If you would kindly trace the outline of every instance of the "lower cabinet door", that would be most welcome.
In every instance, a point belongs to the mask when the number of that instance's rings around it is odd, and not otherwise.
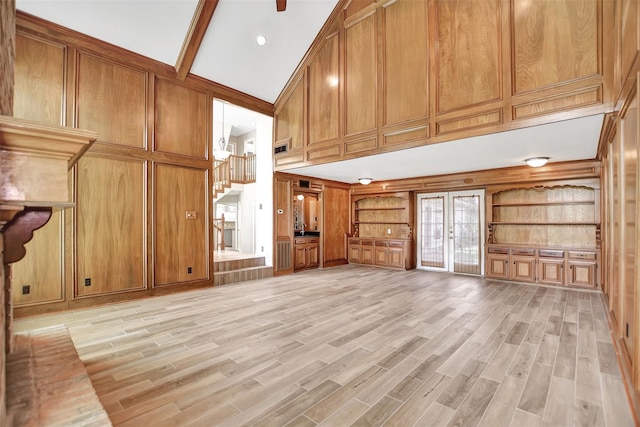
[[[294,248],[294,270],[297,269],[301,269],[306,267],[307,265],[306,253],[306,249],[305,245],[295,245]]]
[[[535,281],[535,257],[529,256],[511,256],[511,270],[510,279],[513,280],[533,282]]]
[[[538,279],[539,283],[558,285],[564,285],[564,259],[548,259],[540,258],[538,264]]]
[[[361,262],[360,257],[360,245],[349,245],[349,262],[352,263],[359,263]]]
[[[310,245],[307,249],[307,255],[308,267],[317,267],[319,264],[319,247],[316,243],[316,245]]]
[[[503,254],[488,254],[487,259],[487,269],[486,276],[488,277],[507,280],[509,277],[509,255]]]
[[[569,260],[568,263],[567,284],[570,286],[595,287],[596,283],[596,263],[587,261],[577,261]]]
[[[374,253],[373,246],[364,246],[364,244],[361,248],[360,255],[360,262],[363,264],[374,264]]]
[[[396,248],[390,247],[388,250],[387,257],[388,265],[391,267],[404,268],[404,252],[402,248]]]
[[[375,265],[384,266],[388,265],[387,264],[387,248],[385,247],[375,247]]]

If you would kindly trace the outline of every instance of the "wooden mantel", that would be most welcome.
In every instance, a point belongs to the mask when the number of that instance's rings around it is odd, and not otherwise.
[[[69,196],[67,172],[98,137],[95,132],[58,126],[52,126],[7,116],[0,116],[0,204],[5,210],[8,206],[23,207],[68,207],[71,201]],[[6,221],[7,217],[3,215],[0,221]]]

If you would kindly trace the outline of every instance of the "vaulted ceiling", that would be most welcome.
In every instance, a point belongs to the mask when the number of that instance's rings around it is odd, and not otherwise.
[[[285,12],[276,12],[276,0],[210,0],[206,2],[195,0],[16,0],[17,9],[170,65],[185,73],[189,72],[272,103],[280,93],[336,4],[338,0],[288,0]],[[266,43],[260,47],[255,39],[260,35],[266,38]],[[186,55],[186,68],[180,54],[184,44]],[[189,31],[193,20],[195,31]]]
[[[188,72],[272,103],[276,100],[339,0],[289,0],[283,12],[276,12],[276,0],[16,0],[17,9],[173,66],[182,77]],[[549,156],[553,162],[595,158],[603,115],[597,115],[563,122],[404,150],[340,162],[293,169],[295,173],[353,183],[361,176],[371,176],[377,179],[394,179],[523,165],[524,158],[536,156]],[[263,47],[257,44],[258,35],[267,38]],[[388,165],[403,165],[393,169]],[[251,118],[243,121],[251,124]]]

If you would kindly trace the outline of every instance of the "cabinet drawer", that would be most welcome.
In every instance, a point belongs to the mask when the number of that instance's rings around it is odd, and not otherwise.
[[[399,248],[403,248],[404,247],[404,243],[399,241],[392,241],[388,242],[389,247]]]
[[[594,252],[587,252],[569,251],[569,258],[575,259],[594,260],[596,259],[596,253]]]
[[[354,239],[350,238],[348,241],[349,244],[354,245],[358,245],[360,244],[360,240],[358,239]]]
[[[361,245],[366,246],[373,246],[374,242],[371,240],[361,240]]]
[[[509,254],[509,248],[501,247],[490,247],[487,249],[488,253],[499,254]]]
[[[307,240],[308,239],[302,238],[296,238],[294,242],[296,246],[297,245],[302,245],[306,244]]]
[[[306,241],[306,243],[311,244],[315,244],[319,242],[319,239],[317,238],[307,238]]]
[[[535,256],[535,249],[521,248],[513,248],[511,253],[512,255],[527,256]]]
[[[551,250],[541,249],[539,252],[539,256],[541,257],[556,258],[563,258],[564,256],[564,251],[562,250]]]
[[[386,241],[375,241],[375,246],[382,247],[386,247],[388,246],[388,242]]]

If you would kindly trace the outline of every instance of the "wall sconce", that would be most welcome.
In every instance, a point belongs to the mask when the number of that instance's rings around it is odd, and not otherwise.
[[[299,194],[296,196],[297,200],[301,201],[304,200],[304,196],[303,194]]]
[[[548,162],[549,158],[550,157],[532,157],[534,158],[529,158],[524,161],[531,167],[540,167],[544,165]]]
[[[373,180],[372,178],[359,178],[358,180],[362,185],[366,185],[370,184]]]

